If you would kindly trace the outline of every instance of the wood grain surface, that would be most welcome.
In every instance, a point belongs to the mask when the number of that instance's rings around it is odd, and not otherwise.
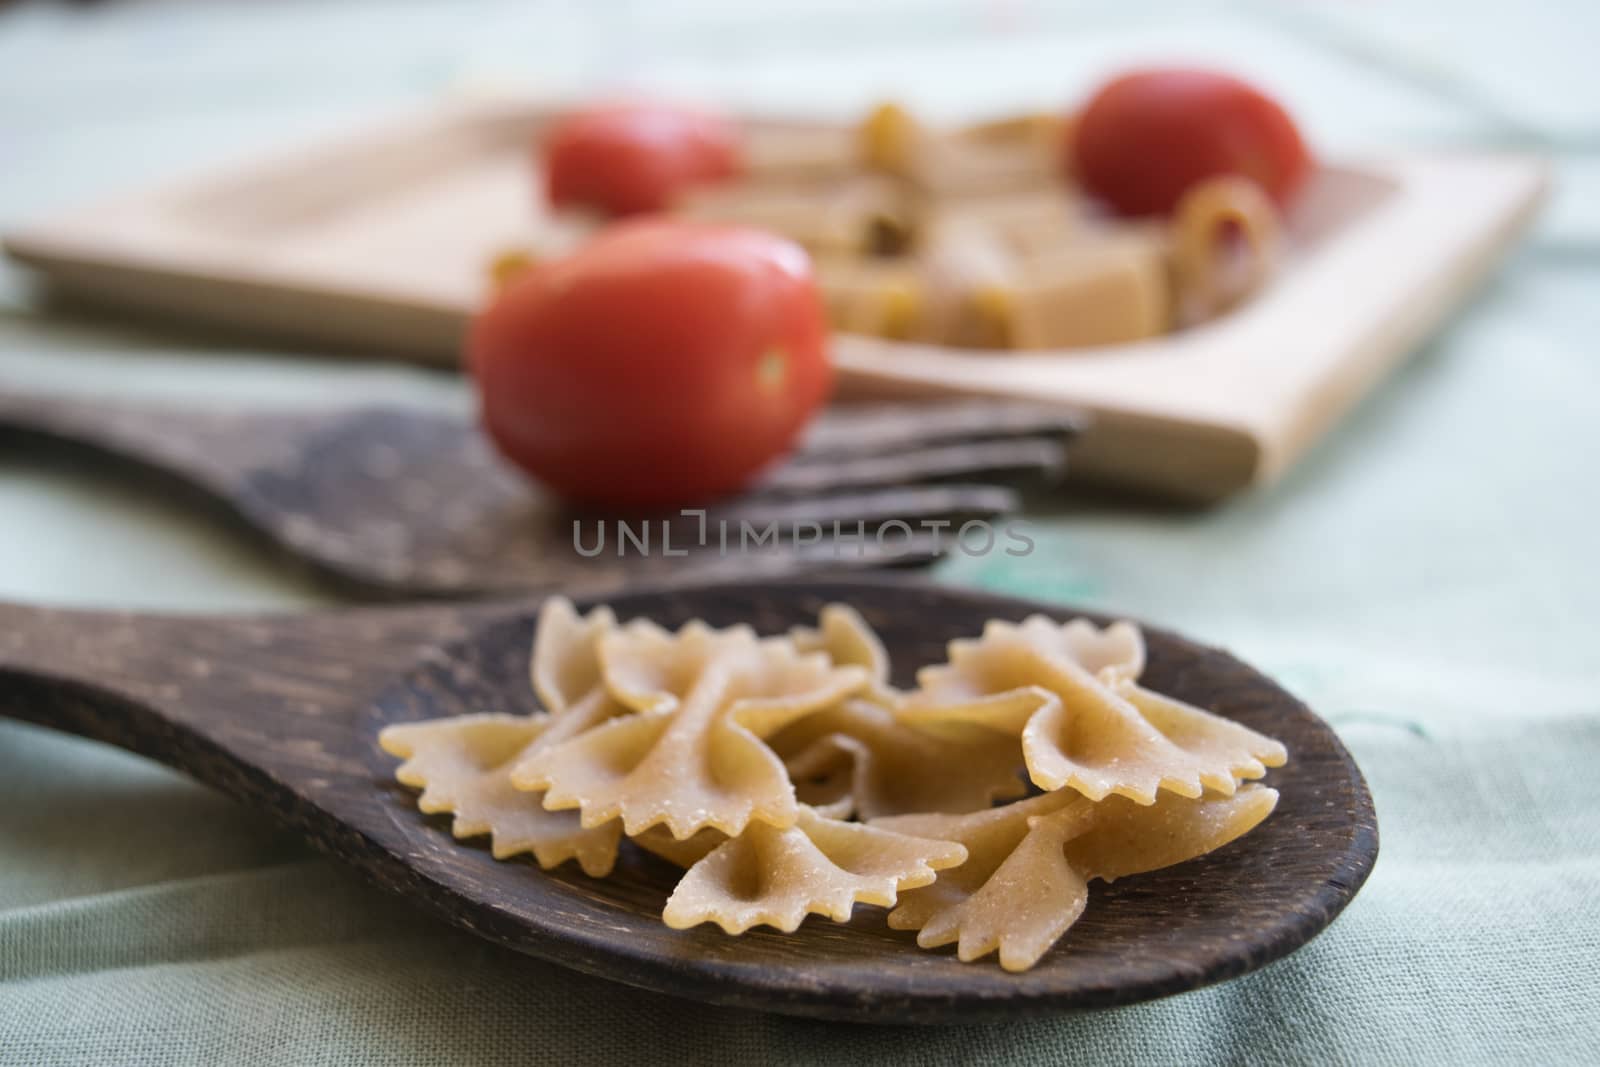
[[[1535,157],[1481,153],[1402,154],[1323,163],[1286,221],[1294,252],[1265,291],[1242,308],[1202,327],[1128,344],[1029,353],[989,352],[840,335],[834,350],[843,390],[857,396],[996,396],[1067,405],[1097,416],[1073,470],[1093,479],[1189,500],[1214,501],[1279,476],[1461,304],[1528,226],[1544,193],[1547,166]],[[5,250],[65,291],[100,303],[310,341],[457,366],[465,322],[486,297],[489,260],[537,226],[528,148],[562,107],[546,102],[503,99],[442,106],[314,145],[291,146],[279,156],[86,205],[5,235]],[[749,115],[745,123],[753,133],[818,125]]]
[[[1176,867],[1093,887],[1088,912],[1034,970],[1019,975],[915,948],[912,934],[887,930],[881,909],[861,907],[847,926],[812,918],[796,936],[761,930],[733,939],[707,927],[678,933],[658,921],[676,872],[629,847],[610,880],[492,860],[486,848],[452,840],[443,819],[418,814],[413,793],[393,783],[394,762],[375,747],[382,724],[486,709],[532,711],[527,669],[536,603],[530,600],[363,610],[318,615],[244,618],[158,617],[0,606],[0,712],[117,744],[173,765],[278,819],[379,885],[490,941],[617,981],[709,1002],[836,1019],[929,1023],[1007,1019],[1027,1014],[1118,1005],[1175,993],[1246,973],[1295,949],[1326,927],[1360,888],[1376,857],[1374,809],[1358,768],[1328,726],[1273,682],[1226,653],[1150,628],[1147,684],[1276,736],[1290,747],[1291,762],[1266,778],[1282,794],[1278,808],[1260,828],[1216,853]],[[622,618],[643,615],[672,626],[696,617],[773,632],[813,618],[825,601],[851,602],[883,636],[903,685],[918,665],[942,659],[946,640],[977,633],[986,619],[1077,614],[1068,608],[910,582],[882,579],[800,583],[749,583],[627,595],[611,601]]]
[[[1002,402],[859,405],[829,410],[814,423],[800,449],[745,494],[707,506],[704,521],[695,516],[618,516],[576,512],[547,495],[498,458],[466,418],[402,409],[357,409],[318,413],[220,412],[0,391],[0,445],[46,447],[97,462],[120,462],[146,481],[209,505],[350,592],[379,597],[477,596],[508,591],[553,591],[606,596],[625,587],[927,563],[952,539],[935,539],[922,520],[945,522],[952,533],[964,522],[1015,512],[1020,489],[1058,477],[1081,418],[1066,411]],[[637,535],[648,529],[648,548],[619,540],[619,518]],[[756,544],[773,524],[779,533],[766,544]]]

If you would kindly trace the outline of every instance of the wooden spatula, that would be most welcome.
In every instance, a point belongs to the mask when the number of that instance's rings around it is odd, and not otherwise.
[[[1016,510],[1018,481],[1057,474],[1080,420],[1061,411],[992,402],[847,407],[828,412],[813,427],[802,447],[751,491],[705,509],[704,514],[627,518],[628,541],[612,516],[578,515],[539,491],[495,456],[473,424],[462,418],[398,409],[355,409],[332,413],[218,413],[0,391],[0,446],[43,445],[124,461],[142,472],[196,491],[318,571],[363,594],[390,596],[469,596],[508,590],[560,590],[601,594],[628,586],[926,562],[952,546],[963,522],[988,519]]]
[[[1359,771],[1329,726],[1271,681],[1228,654],[1149,628],[1147,684],[1266,732],[1287,744],[1291,760],[1268,777],[1281,796],[1274,814],[1247,836],[1199,860],[1094,887],[1085,915],[1035,969],[1019,975],[916,948],[913,934],[889,930],[879,909],[860,907],[848,926],[814,917],[792,936],[761,928],[734,939],[708,927],[671,931],[658,918],[679,871],[630,847],[609,879],[491,859],[488,849],[454,840],[444,819],[419,815],[414,795],[393,782],[394,761],[377,750],[376,735],[385,724],[473,711],[534,711],[528,672],[536,604],[525,600],[375,609],[307,616],[210,618],[64,612],[0,605],[0,713],[108,741],[170,764],[267,813],[379,885],[488,940],[599,976],[683,997],[794,1014],[879,1022],[952,1023],[1114,1005],[1175,993],[1246,973],[1295,949],[1327,926],[1361,887],[1377,855],[1374,808]],[[978,634],[988,619],[1080,614],[1061,607],[900,581],[744,583],[614,598],[619,618],[644,616],[671,627],[699,617],[719,626],[743,622],[769,634],[811,621],[826,601],[850,602],[881,633],[903,686],[918,666],[939,660],[949,639]]]

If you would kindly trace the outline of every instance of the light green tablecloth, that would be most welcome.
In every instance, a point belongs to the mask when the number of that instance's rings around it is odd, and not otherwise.
[[[82,14],[23,5],[0,15],[0,225],[149,176],[439,94],[461,83],[515,77],[559,90],[622,76],[753,103],[847,109],[890,86],[944,113],[1068,96],[1117,60],[1181,55],[1235,66],[1280,88],[1329,151],[1393,143],[1518,146],[1552,152],[1562,186],[1533,239],[1478,302],[1282,486],[1204,515],[1145,512],[1098,504],[1037,512],[1042,547],[1027,560],[953,560],[942,577],[1147,616],[1226,645],[1277,675],[1332,720],[1367,772],[1381,820],[1384,853],[1367,888],[1334,927],[1294,957],[1225,986],[1111,1013],[946,1032],[825,1025],[709,1008],[627,990],[493,950],[372,892],[251,813],[130,755],[16,724],[0,724],[0,1063],[973,1062],[1053,1063],[1597,1061],[1600,1051],[1600,831],[1590,778],[1600,758],[1600,570],[1595,561],[1600,414],[1600,171],[1598,5],[1304,4],[1226,8],[910,2],[747,5],[724,0],[667,10],[665,5],[133,5]],[[102,475],[0,455],[0,597],[187,609],[309,606],[323,598],[197,517],[144,499]],[[0,381],[170,396],[461,403],[459,385],[423,372],[295,359],[196,337],[38,313],[15,272],[0,278]]]

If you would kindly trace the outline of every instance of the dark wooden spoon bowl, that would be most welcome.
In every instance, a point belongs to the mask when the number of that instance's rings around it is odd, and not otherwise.
[[[527,670],[535,603],[528,601],[360,611],[296,617],[190,618],[63,612],[0,605],[0,712],[108,741],[173,765],[273,815],[372,880],[490,941],[606,978],[707,1002],[810,1016],[876,1022],[951,1023],[1117,1005],[1175,993],[1246,973],[1294,950],[1326,927],[1361,887],[1378,853],[1374,810],[1361,774],[1328,725],[1269,679],[1226,653],[1150,628],[1148,684],[1275,736],[1288,744],[1292,760],[1266,780],[1282,793],[1277,811],[1254,832],[1199,861],[1093,888],[1087,913],[1035,969],[1019,975],[916,948],[912,935],[887,929],[881,909],[862,907],[846,926],[813,917],[794,936],[761,929],[733,939],[707,926],[679,933],[658,921],[676,871],[630,848],[609,880],[493,860],[486,849],[453,840],[441,819],[419,815],[413,794],[393,783],[394,761],[376,750],[375,733],[385,723],[488,709],[532,711]],[[627,595],[610,601],[623,618],[643,615],[670,626],[695,618],[775,632],[808,620],[829,600],[853,603],[882,634],[903,684],[918,665],[942,659],[946,640],[978,633],[986,619],[1079,614],[1061,606],[906,582],[852,581],[713,586]]]

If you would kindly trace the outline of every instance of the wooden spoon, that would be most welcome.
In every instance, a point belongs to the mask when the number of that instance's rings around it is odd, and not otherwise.
[[[488,940],[598,976],[698,1000],[810,1016],[881,1022],[952,1023],[1121,1004],[1175,993],[1246,973],[1297,948],[1328,925],[1362,885],[1377,855],[1374,809],[1359,770],[1328,726],[1269,679],[1227,654],[1150,628],[1147,683],[1285,741],[1292,758],[1266,780],[1282,793],[1277,810],[1256,830],[1211,856],[1094,888],[1086,914],[1036,968],[1020,975],[916,948],[912,935],[887,929],[880,909],[861,907],[847,926],[813,917],[793,936],[760,929],[734,939],[708,927],[673,932],[658,917],[679,872],[629,846],[609,880],[492,859],[487,849],[452,839],[444,819],[419,815],[413,794],[393,782],[394,761],[376,748],[376,732],[387,723],[490,709],[523,713],[536,709],[527,674],[536,603],[499,601],[286,617],[206,618],[70,612],[0,605],[0,712],[104,740],[176,766],[273,816],[381,885]],[[942,659],[946,640],[977,634],[987,619],[1079,614],[1067,608],[972,592],[881,579],[816,583],[748,583],[623,596],[612,601],[620,617],[646,616],[671,627],[698,616],[718,625],[746,622],[767,633],[811,620],[827,601],[851,602],[880,631],[904,685],[917,666]]]
[[[700,518],[673,514],[668,535],[660,517],[627,519],[633,534],[648,529],[650,551],[623,544],[614,518],[576,515],[539,491],[499,460],[467,419],[394,409],[362,409],[320,414],[216,413],[0,392],[0,444],[26,442],[118,459],[211,501],[320,573],[364,594],[396,597],[469,596],[508,590],[555,590],[601,595],[629,586],[925,562],[950,545],[963,521],[993,517],[1017,509],[1016,480],[1060,471],[1077,416],[1003,402],[868,406],[831,410],[818,420],[799,452],[768,475],[755,490],[707,509],[702,540]],[[835,541],[834,521],[848,537],[862,522],[865,538]],[[906,525],[875,537],[872,531],[895,519]],[[930,531],[921,520],[946,522],[944,531]]]

